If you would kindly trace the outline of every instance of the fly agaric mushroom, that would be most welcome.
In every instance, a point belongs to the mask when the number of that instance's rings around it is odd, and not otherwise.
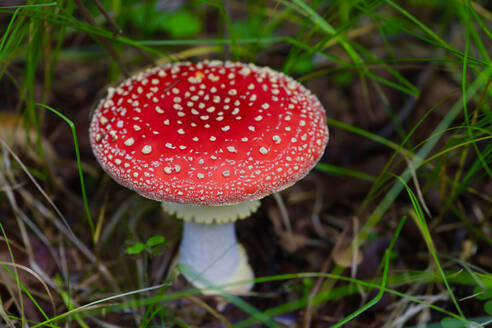
[[[245,252],[236,240],[234,221],[248,216],[257,210],[261,198],[289,187],[308,173],[321,157],[328,140],[328,132],[324,110],[318,99],[299,83],[282,73],[250,64],[215,61],[205,61],[197,63],[174,63],[144,71],[128,79],[115,88],[109,88],[108,94],[97,106],[90,127],[90,139],[93,150],[103,169],[119,183],[150,199],[161,201],[163,210],[185,220],[179,254],[179,263],[189,267],[200,276],[185,272],[185,277],[197,287],[215,286],[254,278]],[[252,283],[228,286],[227,291],[238,294],[249,292]]]

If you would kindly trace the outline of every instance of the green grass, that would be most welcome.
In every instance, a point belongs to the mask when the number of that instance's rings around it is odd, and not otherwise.
[[[17,89],[4,103],[22,117],[27,138],[21,148],[34,154],[32,160],[0,142],[0,179],[9,191],[0,184],[0,211],[13,214],[0,224],[9,259],[0,262],[5,277],[10,276],[16,284],[7,286],[16,305],[0,312],[0,316],[7,326],[60,327],[65,325],[89,327],[99,324],[110,313],[117,316],[130,311],[133,325],[141,327],[160,325],[190,327],[186,313],[172,310],[171,302],[200,294],[196,288],[170,292],[171,280],[159,285],[150,285],[148,258],[125,256],[124,246],[116,246],[120,254],[108,259],[108,242],[100,242],[99,237],[105,223],[125,221],[125,227],[114,226],[105,234],[118,240],[118,234],[138,235],[138,217],[159,216],[154,205],[133,206],[118,212],[108,199],[101,201],[94,198],[99,188],[108,185],[91,158],[80,153],[80,117],[60,106],[56,88],[57,69],[68,64],[91,67],[106,67],[107,84],[123,79],[125,70],[132,72],[156,62],[215,58],[257,62],[271,55],[284,56],[273,68],[292,75],[305,84],[324,79],[334,88],[345,89],[356,83],[360,85],[362,101],[369,108],[374,98],[380,101],[395,133],[388,137],[367,129],[356,117],[350,124],[338,117],[332,117],[330,104],[326,104],[330,134],[336,138],[343,134],[385,155],[385,164],[376,174],[357,167],[346,167],[333,157],[316,166],[318,174],[368,184],[365,195],[356,201],[352,215],[360,219],[361,225],[352,240],[353,247],[363,250],[376,232],[391,233],[391,241],[382,258],[376,279],[355,279],[343,267],[335,266],[328,272],[300,272],[255,278],[256,285],[281,286],[278,294],[243,298],[219,292],[243,314],[242,319],[226,318],[202,305],[209,317],[233,327],[247,327],[257,323],[270,327],[281,327],[277,316],[293,313],[299,315],[308,309],[314,314],[333,302],[358,295],[365,301],[345,310],[332,327],[339,327],[361,319],[387,294],[391,294],[394,302],[402,300],[421,305],[441,319],[428,323],[426,327],[464,327],[491,321],[490,298],[478,299],[492,289],[492,275],[475,263],[472,256],[463,261],[455,254],[443,254],[435,242],[447,213],[455,214],[475,247],[490,247],[491,196],[475,188],[479,181],[492,178],[492,87],[492,61],[490,57],[492,33],[492,10],[486,1],[457,0],[401,1],[384,0],[332,1],[283,0],[278,2],[236,1],[190,1],[177,11],[161,12],[154,8],[156,1],[101,1],[124,34],[116,33],[92,1],[83,1],[97,24],[89,24],[74,1],[55,1],[29,1],[24,5],[0,7],[4,19],[0,27],[0,81]],[[18,225],[26,252],[32,252],[27,234],[35,234],[54,253],[71,250],[88,263],[80,280],[89,279],[94,271],[104,283],[83,283],[70,280],[74,271],[67,262],[68,256],[57,263],[63,273],[53,277],[19,262],[12,250],[10,241],[19,236],[19,231],[4,230],[5,225]],[[389,95],[409,101],[418,101],[428,93],[405,68],[407,64],[446,78],[455,88],[415,117],[410,116],[413,126],[401,121]],[[426,247],[427,268],[399,271],[391,256],[393,248],[409,224],[403,217],[410,217]],[[61,119],[71,130],[74,157],[64,161],[52,160],[44,145],[43,126]],[[53,162],[69,168],[77,178],[78,188],[68,192],[60,183]],[[450,300],[431,304],[413,292],[411,286],[432,285],[426,291],[430,296],[441,288]],[[425,194],[436,189],[443,202],[438,212],[426,213]],[[41,320],[26,319],[24,302],[29,299]],[[484,309],[482,315],[470,316],[465,309],[470,299]],[[25,271],[43,284],[30,290],[19,271]],[[215,33],[205,29],[210,15],[217,16]],[[57,207],[66,200],[74,210],[66,215]],[[47,299],[57,307],[52,315],[42,306]],[[317,289],[313,284],[303,285],[303,279],[322,282]],[[21,192],[9,186],[24,180]],[[483,215],[480,223],[470,217],[478,211]],[[276,300],[260,308],[262,298]],[[377,292],[372,299],[363,298],[371,291]],[[471,289],[479,291],[477,295],[464,293]],[[139,272],[125,266],[140,266]],[[230,12],[241,13],[240,21]],[[438,121],[429,129],[429,120]],[[93,219],[93,213],[99,213],[96,223]]]

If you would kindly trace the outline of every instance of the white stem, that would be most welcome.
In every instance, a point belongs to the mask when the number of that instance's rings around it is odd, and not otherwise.
[[[186,266],[192,270],[197,276],[186,274],[188,280],[197,286],[202,285],[220,285],[228,283],[232,281],[240,264],[240,252],[236,238],[234,227],[234,223],[218,224],[200,224],[185,220],[183,230],[183,236],[180,248],[179,263]]]

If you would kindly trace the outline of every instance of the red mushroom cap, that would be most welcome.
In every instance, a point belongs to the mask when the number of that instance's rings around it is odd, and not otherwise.
[[[151,69],[133,76],[115,88],[109,88],[107,95],[96,108],[90,127],[90,140],[94,152],[104,170],[120,183],[144,196],[155,200],[194,204],[218,205],[231,204],[263,197],[286,188],[305,176],[321,157],[328,140],[328,132],[324,110],[318,99],[299,83],[282,73],[248,64],[214,61],[177,63]]]

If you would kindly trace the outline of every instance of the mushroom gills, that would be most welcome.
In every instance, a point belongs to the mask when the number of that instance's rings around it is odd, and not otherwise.
[[[185,221],[191,221],[202,224],[209,224],[216,223],[221,224],[235,221],[238,219],[243,219],[248,217],[258,209],[260,205],[260,200],[252,200],[250,201],[246,201],[231,205],[222,205],[218,206],[208,205],[202,205],[184,204],[168,202],[162,202],[161,205],[164,211]]]

